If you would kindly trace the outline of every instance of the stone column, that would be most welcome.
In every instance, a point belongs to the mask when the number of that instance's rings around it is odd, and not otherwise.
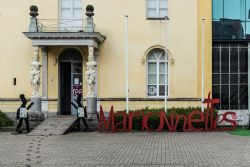
[[[48,96],[48,60],[47,47],[43,47],[41,48],[42,52],[42,96],[43,98],[47,98]]]
[[[91,120],[97,120],[97,114],[96,116],[97,110],[97,98],[95,90],[96,84],[96,76],[95,78],[96,72],[95,72],[97,64],[94,58],[94,46],[88,46],[89,55],[88,56],[88,61],[86,64],[87,68],[86,73],[86,80],[88,88],[87,101],[87,107],[88,119]]]
[[[40,70],[41,64],[39,61],[39,47],[37,46],[33,46],[34,54],[33,60],[31,64],[30,78],[30,82],[32,87],[32,91],[31,102],[35,103],[34,104],[31,109],[31,111],[29,114],[31,120],[42,120],[44,117],[41,111],[41,96],[39,95],[40,79]]]
[[[46,118],[47,116],[48,118],[48,100],[47,102],[48,94],[48,51],[47,47],[41,47],[42,53],[42,99],[43,99],[41,108],[42,112]]]

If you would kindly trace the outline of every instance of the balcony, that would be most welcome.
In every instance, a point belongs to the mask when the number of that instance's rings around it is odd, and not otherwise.
[[[98,49],[98,45],[104,41],[105,37],[100,33],[95,31],[95,26],[93,22],[94,10],[93,6],[90,5],[86,7],[86,19],[37,19],[38,13],[38,9],[35,5],[30,7],[30,17],[31,15],[30,22],[29,31],[23,33],[26,37],[32,40],[32,45],[41,46],[60,46],[69,45],[74,46],[72,45],[89,46],[93,46]]]
[[[222,18],[224,19],[217,20],[213,20],[213,24],[212,28],[213,32],[213,40],[250,40],[250,21],[244,21],[233,19],[228,19]]]
[[[87,27],[86,28],[87,22],[86,24],[87,20],[85,19],[37,19],[37,22],[38,32],[84,32],[84,31]],[[94,24],[91,26],[95,27]]]

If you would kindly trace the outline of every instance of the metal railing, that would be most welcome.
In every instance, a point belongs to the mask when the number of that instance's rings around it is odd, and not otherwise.
[[[37,19],[38,27],[38,31],[41,32],[83,32],[86,25],[86,19]]]

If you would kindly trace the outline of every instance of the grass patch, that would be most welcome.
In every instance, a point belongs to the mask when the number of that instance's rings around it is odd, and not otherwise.
[[[226,132],[229,133],[230,135],[245,136],[250,136],[250,130],[241,128],[238,128],[233,131]]]

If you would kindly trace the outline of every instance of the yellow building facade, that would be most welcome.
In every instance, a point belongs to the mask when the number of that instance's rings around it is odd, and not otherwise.
[[[28,97],[32,97],[32,88],[30,84],[31,64],[34,58],[34,48],[39,48],[39,61],[42,65],[40,74],[41,82],[38,95],[42,96],[42,111],[48,115],[65,114],[71,114],[66,111],[62,112],[76,96],[75,90],[82,92],[83,99],[87,99],[88,87],[86,80],[87,62],[89,62],[90,49],[94,49],[94,59],[97,64],[95,72],[96,85],[94,89],[98,99],[98,109],[101,104],[107,112],[112,104],[116,110],[124,110],[126,93],[125,88],[126,81],[125,60],[125,15],[128,15],[128,71],[129,109],[144,108],[163,108],[165,96],[165,81],[167,81],[168,98],[167,107],[178,107],[201,106],[202,75],[201,71],[202,37],[202,18],[205,18],[205,96],[212,88],[212,2],[196,0],[157,0],[153,1],[147,0],[126,1],[116,0],[57,0],[51,1],[31,0],[23,1],[15,0],[11,1],[2,0],[0,7],[1,38],[0,43],[0,69],[1,73],[0,88],[0,108],[3,112],[14,113],[19,105],[18,96],[22,93]],[[38,9],[37,24],[38,32],[30,32],[30,5],[36,5]],[[90,3],[94,8],[94,32],[86,32],[87,21],[86,8]],[[75,22],[69,22],[72,18]],[[166,6],[161,7],[161,3]],[[166,52],[167,56],[163,58]],[[168,21],[165,16],[169,17]],[[149,56],[157,56],[153,58]]]

